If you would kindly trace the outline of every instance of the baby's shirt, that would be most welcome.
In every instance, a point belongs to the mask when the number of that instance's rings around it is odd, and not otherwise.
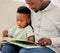
[[[26,41],[27,41],[29,36],[33,36],[34,35],[32,27],[28,25],[27,27],[23,28],[19,29],[21,28],[18,28],[18,26],[15,26],[11,28],[8,32],[8,36],[11,37],[18,39],[20,39]]]

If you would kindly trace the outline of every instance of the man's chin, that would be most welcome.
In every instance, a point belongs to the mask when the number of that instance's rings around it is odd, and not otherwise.
[[[37,13],[39,11],[37,10],[31,9],[33,10],[33,11]]]
[[[39,10],[34,11],[37,13],[38,11]]]

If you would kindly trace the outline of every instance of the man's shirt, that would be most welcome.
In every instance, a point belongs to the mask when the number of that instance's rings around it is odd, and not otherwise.
[[[51,38],[52,42],[52,45],[56,46],[54,47],[58,46],[56,47],[60,46],[60,40],[59,42],[60,38],[60,8],[59,8],[51,3],[48,5],[48,7],[41,11],[36,12],[38,13],[32,12],[32,18],[31,16],[32,21],[32,25],[34,29],[34,31],[36,38],[36,43],[40,38],[44,37],[49,38]]]

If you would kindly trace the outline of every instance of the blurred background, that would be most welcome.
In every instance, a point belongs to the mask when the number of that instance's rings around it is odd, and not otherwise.
[[[18,6],[25,5],[25,0],[0,0],[0,40],[2,36],[1,37],[2,33],[1,34],[2,30],[7,29],[8,29],[14,25],[15,25],[15,23],[16,11],[18,7]],[[54,4],[60,7],[60,6],[59,3],[60,5],[60,0],[52,0],[53,4]]]

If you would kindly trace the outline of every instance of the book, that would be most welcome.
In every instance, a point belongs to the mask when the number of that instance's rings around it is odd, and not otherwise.
[[[9,42],[11,44],[17,45],[21,47],[29,49],[30,48],[40,48],[42,46],[39,45],[38,47],[35,42],[26,41],[14,39],[15,38],[5,38],[2,40],[7,40],[7,42]]]

